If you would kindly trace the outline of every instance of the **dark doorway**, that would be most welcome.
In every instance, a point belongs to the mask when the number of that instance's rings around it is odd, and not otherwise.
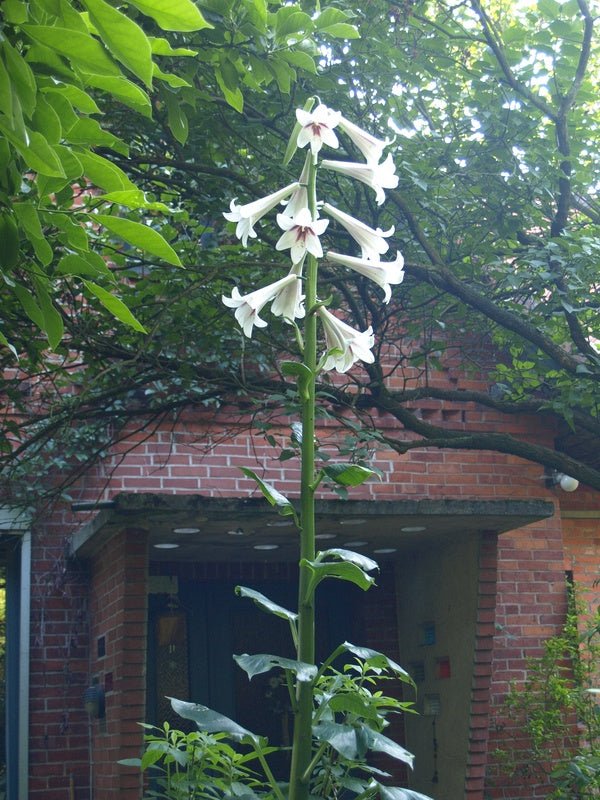
[[[288,622],[257,609],[253,601],[235,596],[235,580],[180,580],[177,595],[152,594],[149,605],[148,670],[148,721],[161,725],[166,719],[173,726],[186,730],[186,722],[173,713],[165,694],[203,704],[224,714],[255,733],[266,736],[272,744],[286,747],[289,742],[290,721],[288,692],[281,675],[274,671],[249,679],[232,658],[233,654],[269,653],[294,658],[294,652]],[[320,586],[317,608],[317,662],[324,660],[338,644],[346,640],[360,643],[363,637],[357,607],[362,592],[355,586],[339,581]],[[296,609],[296,586],[288,580],[245,581],[245,583],[286,608]]]

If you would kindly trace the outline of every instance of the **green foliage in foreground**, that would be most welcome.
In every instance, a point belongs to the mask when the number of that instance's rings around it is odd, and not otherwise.
[[[386,785],[389,775],[368,763],[368,753],[380,752],[405,763],[411,763],[412,756],[384,734],[391,714],[411,712],[412,702],[401,701],[382,692],[379,685],[395,677],[412,686],[412,681],[400,667],[382,654],[345,643],[319,671],[314,687],[313,734],[314,756],[310,766],[310,796],[316,798],[334,798],[342,795],[385,800],[426,800],[423,795],[413,791]],[[166,722],[162,729],[146,725],[145,751],[141,759],[126,759],[121,764],[139,767],[154,779],[145,797],[176,800],[219,797],[279,800],[287,796],[287,784],[275,779],[269,765],[269,756],[284,749],[273,747],[262,737],[243,728],[233,721],[205,707],[173,700],[173,707],[182,717],[195,721],[199,730],[189,733],[172,729]],[[344,652],[361,654],[340,671],[330,666],[330,661]],[[296,668],[292,665],[285,671],[292,707],[296,702],[291,686]],[[264,657],[272,662],[275,657]]]
[[[69,336],[69,294],[83,292],[90,307],[103,307],[121,323],[142,334],[147,331],[122,298],[128,286],[119,285],[118,276],[127,256],[150,259],[153,264],[183,266],[167,218],[179,209],[179,188],[165,184],[148,189],[128,173],[126,161],[138,151],[135,138],[119,126],[119,117],[133,119],[133,129],[149,124],[159,137],[167,135],[166,151],[176,152],[187,143],[191,119],[205,107],[223,102],[242,113],[245,92],[263,92],[269,85],[288,95],[299,70],[316,73],[314,36],[354,38],[358,33],[345,12],[334,8],[310,16],[297,4],[268,3],[263,0],[203,2],[200,7],[190,0],[141,0],[111,4],[105,0],[7,0],[0,9],[0,272],[4,313],[0,322],[0,344],[21,360],[25,353],[37,364],[48,348],[57,351]],[[22,314],[46,340],[24,339],[16,323]]]

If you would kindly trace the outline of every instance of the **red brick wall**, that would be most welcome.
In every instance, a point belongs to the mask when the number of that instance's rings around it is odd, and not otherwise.
[[[513,681],[518,686],[525,679],[527,658],[542,655],[542,641],[560,632],[565,619],[567,599],[563,560],[562,532],[559,517],[555,516],[549,520],[500,536],[498,556],[498,592],[496,614],[496,634],[492,661],[491,714],[487,789],[489,798],[512,798],[520,800],[548,796],[549,782],[531,768],[527,755],[527,741],[519,722],[512,717],[503,704]],[[508,750],[517,763],[515,774],[511,776],[501,765],[501,759],[495,756],[495,749]],[[519,758],[520,749],[524,754]]]
[[[65,534],[71,521],[68,514],[57,511],[51,521],[42,526],[38,524],[33,534],[31,587],[30,718],[29,754],[30,764],[29,799],[34,800],[66,800],[72,788],[77,799],[87,797],[89,768],[88,755],[88,723],[83,707],[83,693],[88,681],[88,619],[86,575],[80,570],[67,564]]]
[[[581,485],[577,491],[561,497],[560,509],[564,538],[564,569],[572,572],[575,584],[579,591],[581,599],[587,604],[590,610],[596,610],[600,604],[600,493],[592,491]]]

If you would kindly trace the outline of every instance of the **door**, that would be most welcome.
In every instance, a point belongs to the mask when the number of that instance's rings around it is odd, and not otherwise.
[[[287,621],[261,611],[251,600],[236,597],[234,581],[179,581],[178,596],[152,595],[150,601],[148,656],[148,718],[156,725],[168,720],[173,727],[191,729],[186,722],[172,712],[165,695],[203,704],[224,714],[255,733],[268,737],[271,744],[286,747],[289,743],[291,722],[288,693],[282,673],[272,672],[249,679],[232,658],[233,654],[267,653],[293,658],[295,654]],[[355,606],[361,590],[340,580],[319,586],[317,613],[317,662],[322,661],[343,640],[360,642],[361,638]],[[286,608],[296,608],[296,587],[289,581],[270,580],[261,582],[251,581],[250,586]]]

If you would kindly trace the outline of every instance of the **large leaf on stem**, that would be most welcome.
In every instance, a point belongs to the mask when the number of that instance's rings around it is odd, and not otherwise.
[[[409,789],[398,787],[387,786],[377,783],[377,786],[381,800],[432,800],[430,797]]]
[[[250,680],[256,675],[265,673],[274,668],[279,668],[288,671],[294,672],[299,682],[309,682],[317,675],[317,666],[303,662],[268,654],[258,654],[252,655],[245,654],[233,657],[238,664],[248,675]]]
[[[405,763],[412,767],[414,759],[412,754],[400,745],[384,735],[371,729],[366,729],[369,749],[377,752],[381,752]]]
[[[346,641],[342,646],[346,651],[353,654],[367,665],[375,669],[389,670],[412,683],[412,680],[407,672],[396,662],[381,652],[365,647],[357,646]]]
[[[279,513],[284,516],[295,516],[295,511],[290,500],[271,485],[263,481],[255,472],[248,468],[240,467],[241,471],[248,477],[255,481],[259,487],[263,495],[272,506],[276,507]]]
[[[327,578],[341,579],[353,583],[365,591],[374,584],[374,579],[366,573],[378,568],[376,562],[360,554],[339,548],[334,548],[320,553],[314,561],[302,560],[301,565],[309,568],[312,574],[310,585],[308,591],[312,592],[321,581]],[[333,561],[325,560],[329,558],[337,559]]]
[[[246,597],[254,601],[257,606],[263,610],[276,616],[289,621],[291,623],[295,623],[298,617],[297,613],[288,610],[274,602],[259,592],[250,588],[241,586],[237,586],[235,590],[237,595],[241,597]]]
[[[229,718],[205,706],[184,701],[173,698],[169,698],[173,709],[179,716],[193,721],[197,724],[198,728],[209,733],[216,733],[220,732],[225,733],[238,742],[248,738],[254,741],[258,741],[259,737],[241,726]]]
[[[322,721],[313,727],[313,734],[318,741],[326,742],[345,758],[349,760],[355,760],[364,758],[367,748],[367,742],[366,727],[356,727],[331,721]]]

